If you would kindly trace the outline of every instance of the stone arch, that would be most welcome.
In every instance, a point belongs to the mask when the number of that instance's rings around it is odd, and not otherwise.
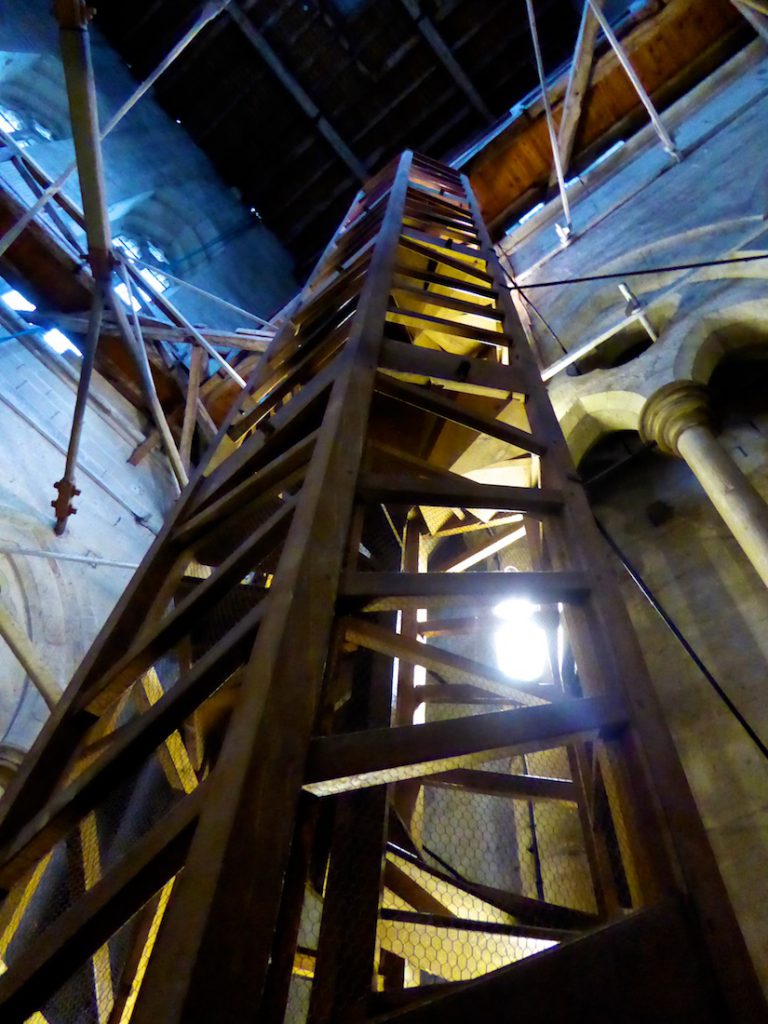
[[[66,90],[61,63],[53,55],[43,54],[6,54],[0,81],[0,102],[27,118],[33,118],[52,132],[55,140],[70,139],[71,129]]]
[[[683,380],[688,379],[704,385],[708,382],[720,362],[729,355],[738,352],[746,353],[765,349],[768,356],[768,302],[765,296],[764,285],[751,287],[746,284],[737,290],[743,294],[735,302],[733,297],[728,305],[706,311],[697,318],[690,317],[674,331],[680,338],[680,344],[675,353],[673,367],[673,379]],[[753,293],[745,295],[745,291]]]
[[[604,436],[609,433],[626,430],[638,431],[644,398],[635,392],[617,390],[581,396],[571,404],[561,418],[560,423],[574,461],[577,465],[592,446]]]

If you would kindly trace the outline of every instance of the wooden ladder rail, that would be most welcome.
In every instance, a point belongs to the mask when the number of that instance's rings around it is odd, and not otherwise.
[[[531,914],[545,914],[550,937],[566,939],[572,928],[590,929],[591,915],[468,880],[453,888],[478,905],[514,918],[497,924],[456,915],[431,893],[436,880],[409,830],[408,803],[393,799],[403,786],[461,785],[478,790],[477,766],[509,756],[591,742],[619,836],[620,855],[636,907],[663,907],[670,894],[682,894],[692,912],[683,934],[693,961],[704,947],[723,1005],[732,1020],[765,1021],[765,1005],[681,767],[649,681],[581,488],[466,178],[424,157],[408,153],[360,192],[284,326],[222,428],[207,463],[198,470],[43,732],[4,804],[0,826],[0,884],[10,890],[9,907],[20,907],[37,867],[84,816],[94,814],[125,773],[147,763],[191,714],[219,702],[225,711],[206,778],[151,829],[0,976],[0,1007],[9,1021],[26,1019],[151,896],[176,877],[131,1018],[136,1024],[232,1022],[260,1013],[271,1024],[280,1022],[292,971],[314,976],[309,1024],[329,1024],[352,1012],[366,1016],[373,975],[394,969],[377,939],[381,926],[449,927],[543,937]],[[461,515],[470,530],[484,526],[471,512],[511,511],[535,525],[552,568],[548,571],[466,573],[362,568],[359,554],[370,517],[381,504]],[[487,612],[501,598],[516,595],[562,611],[579,668],[581,694],[505,683],[497,669],[397,631],[397,613],[417,627],[417,609]],[[532,468],[530,488],[480,483],[404,452],[397,474],[375,468],[383,452],[373,436],[372,408],[395,426],[405,408],[430,428],[433,441],[454,431],[489,440]],[[193,642],[226,597],[245,590],[251,602],[142,715],[114,722],[96,744],[91,737],[154,660]],[[481,712],[418,724],[391,720],[393,660],[398,658],[437,674],[424,693],[439,703],[479,702]],[[581,800],[573,780],[515,781],[508,774],[509,799]],[[303,902],[308,891],[325,896],[316,950],[297,951]],[[410,273],[429,290],[408,288],[409,305],[441,309],[440,317],[411,309],[406,341],[391,309],[399,278]],[[475,329],[460,318],[492,310],[501,332]],[[212,570],[191,592],[181,586],[198,557]],[[413,908],[381,911],[382,892],[388,886]],[[499,401],[525,409],[526,426],[505,423]],[[415,862],[393,862],[392,834],[410,846]],[[218,465],[214,453],[232,435],[242,443]],[[355,311],[340,329],[333,306],[352,301]],[[420,1020],[419,990],[406,999],[409,1020]],[[456,292],[492,300],[476,313]],[[332,352],[311,362],[333,336]],[[86,768],[71,776],[92,746]]]

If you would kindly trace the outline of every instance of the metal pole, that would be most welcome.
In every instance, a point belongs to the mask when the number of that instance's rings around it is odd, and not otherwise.
[[[0,545],[0,555],[13,556],[35,557],[49,559],[57,561],[70,562],[86,564],[97,567],[102,566],[134,570],[138,568],[138,563],[131,563],[106,559],[99,557],[28,548]]]
[[[664,149],[676,160],[680,161],[681,155],[672,137],[664,125],[649,95],[645,89],[627,55],[615,34],[606,16],[595,0],[587,0],[604,33],[648,113]]]
[[[105,304],[103,287],[97,282],[95,286],[87,335],[86,335],[71,429],[66,458],[64,476],[53,485],[58,492],[58,498],[51,502],[56,514],[55,533],[60,536],[64,532],[69,515],[75,514],[77,510],[71,504],[72,499],[81,493],[75,486],[75,474],[78,454],[88,396]]]
[[[129,322],[123,304],[114,289],[110,290],[110,300],[120,330],[127,345],[134,353],[145,395],[153,418],[160,434],[175,476],[180,486],[184,487],[188,482],[188,477],[157,394],[146,349],[137,315],[133,305],[133,294],[129,278],[122,264],[121,269],[131,307],[133,322],[133,329]]]
[[[737,0],[733,0],[734,5],[747,22],[752,26],[764,42],[768,43],[768,21],[764,19],[768,14],[768,10],[758,13],[758,9],[750,7],[747,3]]]
[[[566,223],[565,229],[559,229],[558,233],[565,242],[572,232],[572,222],[559,147],[546,82],[534,10],[532,0],[526,0],[527,9],[537,68],[555,169]]]
[[[139,275],[137,271],[126,262],[121,259],[121,265],[124,269],[136,282],[140,288],[144,288],[149,291],[156,305],[168,316],[182,326],[209,355],[219,364],[226,374],[242,388],[246,388],[246,382],[223,357],[184,316],[152,283],[147,281]]]
[[[11,650],[44,700],[49,709],[53,710],[63,691],[36,652],[30,639],[1,602],[0,605],[0,634]]]
[[[107,137],[208,23],[227,7],[229,0],[219,0],[219,2],[207,3],[195,23],[148,77],[110,119],[99,136],[101,142]],[[0,239],[0,257],[17,240],[25,229],[48,203],[61,189],[77,168],[77,160],[68,166],[43,192],[38,199]]]
[[[263,327],[268,328],[273,332],[277,329],[269,321],[226,300],[198,286],[184,280],[163,269],[131,256],[127,261],[150,270],[164,277],[178,285],[213,301],[241,315],[258,323]]]

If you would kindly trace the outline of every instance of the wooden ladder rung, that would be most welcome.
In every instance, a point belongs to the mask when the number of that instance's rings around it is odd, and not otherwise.
[[[565,500],[561,491],[541,488],[485,484],[456,475],[454,479],[439,477],[420,477],[415,473],[362,473],[358,485],[358,498],[367,503],[414,506],[419,505],[434,507],[492,509],[504,511],[542,515],[559,512]]]
[[[413,606],[421,607],[458,605],[465,607],[468,599],[485,608],[508,598],[523,597],[538,604],[581,603],[588,598],[590,592],[589,577],[581,572],[532,572],[498,573],[492,572],[442,573],[359,572],[351,570],[343,576],[339,592],[340,598],[362,603],[365,611],[393,610]]]
[[[494,331],[457,321],[449,320],[390,304],[387,313],[387,317],[390,322],[398,322],[407,321],[422,329],[464,338],[470,340],[504,349],[508,348],[508,341],[503,333]]]
[[[399,292],[414,296],[432,306],[436,306],[499,322],[503,321],[503,314],[492,305],[484,305],[459,299],[434,292],[394,282],[392,286],[392,292]]]
[[[437,394],[435,390],[418,385],[405,384],[379,373],[376,380],[376,391],[393,399],[420,409],[470,429],[487,435],[536,455],[546,454],[547,446],[532,435],[521,429],[497,420],[490,420],[462,408],[456,402]]]
[[[422,244],[421,240],[410,237],[411,233],[402,234],[399,242],[400,246],[438,264],[443,264],[453,269],[490,285],[496,284],[492,275],[473,264],[469,264],[451,255],[454,250],[439,245],[432,239],[427,239],[428,245]],[[472,253],[473,257],[479,254]]]

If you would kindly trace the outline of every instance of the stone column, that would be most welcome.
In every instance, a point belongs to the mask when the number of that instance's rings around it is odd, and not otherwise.
[[[768,587],[768,506],[756,491],[727,452],[722,448],[713,431],[707,389],[691,380],[667,384],[648,399],[641,415],[640,433],[644,440],[656,442],[660,450],[684,459],[763,581]]]

